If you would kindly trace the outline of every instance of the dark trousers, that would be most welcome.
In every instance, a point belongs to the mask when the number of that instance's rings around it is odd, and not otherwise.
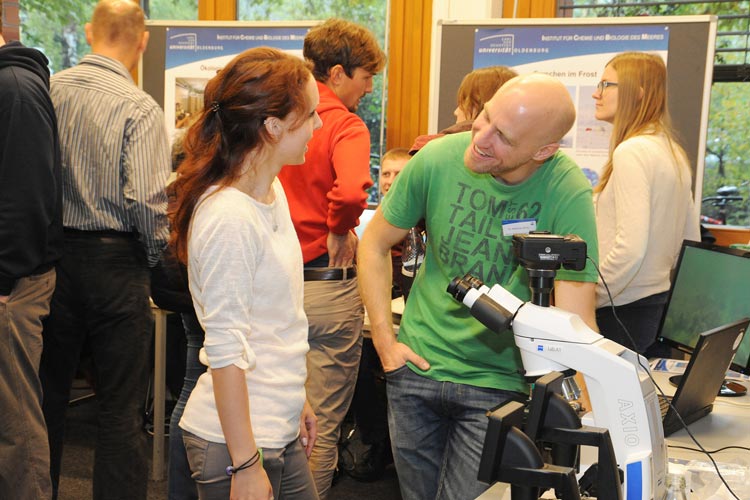
[[[57,495],[63,446],[65,416],[72,384],[84,341],[89,344],[94,368],[96,397],[99,404],[93,485],[94,499],[145,499],[147,478],[146,439],[142,429],[142,414],[149,376],[149,349],[152,336],[153,319],[149,304],[149,275],[143,248],[135,238],[127,236],[106,236],[66,232],[64,256],[57,269],[58,279],[49,317],[44,329],[44,344],[40,373],[44,396],[43,409],[49,435],[52,480],[55,499]]]
[[[636,301],[631,303],[615,307],[616,314],[625,326],[635,342],[635,347],[615,318],[610,306],[600,308],[596,310],[596,320],[601,334],[605,337],[648,357],[669,357],[670,349],[660,344],[655,343],[662,314],[668,298],[668,292],[663,292]]]
[[[194,311],[181,314],[187,341],[186,361],[184,379],[178,401],[171,414],[169,438],[168,496],[168,500],[198,500],[198,492],[195,482],[191,476],[191,472],[183,440],[183,432],[179,426],[187,401],[199,378],[208,368],[199,361],[199,352],[203,345],[205,334],[196,316]]]
[[[359,430],[362,442],[369,445],[387,441],[389,438],[387,416],[387,401],[385,391],[385,382],[381,364],[371,339],[365,337],[363,341],[361,362],[351,407],[354,413],[356,425]]]

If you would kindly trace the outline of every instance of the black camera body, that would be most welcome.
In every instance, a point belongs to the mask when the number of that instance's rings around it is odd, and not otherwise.
[[[587,247],[586,242],[576,235],[569,235],[563,236],[550,234],[546,231],[538,231],[525,234],[513,234],[513,242],[514,252],[523,266],[528,269],[547,270],[556,270],[562,267],[569,270],[582,271],[585,267],[586,263]]]

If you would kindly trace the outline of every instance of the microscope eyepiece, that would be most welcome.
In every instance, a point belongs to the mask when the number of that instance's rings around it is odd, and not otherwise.
[[[463,302],[463,300],[470,289],[478,289],[484,284],[480,279],[468,274],[463,277],[455,277],[447,287],[447,292],[459,302]]]

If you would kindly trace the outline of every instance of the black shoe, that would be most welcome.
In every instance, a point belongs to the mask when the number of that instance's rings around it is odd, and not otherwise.
[[[371,482],[379,480],[383,477],[386,465],[392,462],[392,457],[390,451],[390,444],[387,440],[369,446],[364,452],[351,470],[347,471],[350,476],[357,481],[366,482]]]

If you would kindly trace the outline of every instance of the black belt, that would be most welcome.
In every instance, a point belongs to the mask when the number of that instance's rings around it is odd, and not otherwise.
[[[113,230],[82,230],[70,228],[63,228],[64,234],[70,237],[93,238],[112,238],[135,239],[137,235],[133,232],[125,232]]]
[[[119,247],[131,246],[137,243],[137,235],[133,232],[123,232],[111,230],[101,230],[89,231],[64,228],[64,236],[65,240],[71,243],[95,243],[101,245],[115,245]]]
[[[308,268],[304,269],[304,281],[323,281],[336,280],[338,281],[351,279],[356,277],[356,267],[349,267],[347,268]]]

